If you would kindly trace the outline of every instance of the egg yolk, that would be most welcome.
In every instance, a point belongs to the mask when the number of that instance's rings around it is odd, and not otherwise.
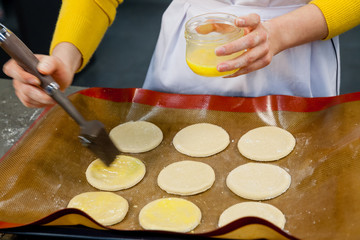
[[[186,61],[191,70],[195,73],[202,76],[211,77],[225,76],[228,75],[235,73],[238,69],[233,70],[224,72],[219,72],[217,69],[217,64],[223,61],[234,58],[235,57],[240,55],[242,53],[237,53],[224,57],[222,57],[216,56],[215,52],[213,48],[208,48],[210,49],[203,48],[205,49],[196,49],[193,51],[188,53]]]

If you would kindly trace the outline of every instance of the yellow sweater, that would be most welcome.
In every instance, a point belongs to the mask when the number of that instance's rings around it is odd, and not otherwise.
[[[82,65],[78,71],[81,71],[88,62],[92,55],[94,53],[106,31],[115,19],[116,9],[123,0],[63,0],[56,27],[50,48],[50,55],[56,45],[61,42],[69,42],[73,44],[78,48],[82,55],[83,59]]]
[[[342,33],[343,33],[360,24],[360,0],[313,0],[310,3],[315,5],[319,7],[323,14],[327,23],[328,29],[328,36],[323,40],[327,40]]]
[[[123,0],[63,0],[63,2],[56,27],[51,45],[50,53],[59,42],[69,42],[75,45],[83,55],[83,63],[79,71],[86,65],[98,46],[107,29],[115,19],[116,9]],[[309,4],[314,4],[319,7],[323,13],[327,23],[329,33],[325,40],[329,39],[346,31],[360,24],[360,0],[312,0]]]

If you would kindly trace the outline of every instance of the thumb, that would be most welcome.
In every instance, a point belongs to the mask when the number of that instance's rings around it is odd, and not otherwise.
[[[45,75],[49,75],[56,71],[57,66],[57,62],[56,61],[53,57],[49,56],[45,56],[41,58],[38,64],[37,68],[39,72]]]

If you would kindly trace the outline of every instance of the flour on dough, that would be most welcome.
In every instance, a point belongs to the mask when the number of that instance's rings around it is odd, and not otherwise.
[[[140,224],[144,229],[151,230],[160,230],[178,232],[188,232],[192,230],[198,226],[201,220],[201,211],[196,205],[189,201],[184,199],[176,198],[161,198],[153,201],[144,206],[140,212],[139,216],[139,220]]]
[[[115,145],[121,152],[130,153],[140,153],[149,151],[155,148],[160,144],[163,139],[163,134],[160,128],[154,124],[146,121],[131,121],[119,125],[115,127],[110,131],[109,136],[113,141]]]
[[[96,221],[101,224],[106,226],[113,225],[122,221],[126,215],[128,211],[129,207],[127,200],[120,196],[114,193],[108,192],[86,192],[78,195],[72,198],[68,204],[67,208],[76,208],[81,210],[86,213]]]
[[[218,226],[221,227],[231,222],[244,217],[258,217],[266,220],[272,223],[278,227],[282,229],[284,228],[286,220],[284,215],[279,209],[272,205],[266,203],[254,202],[243,202],[234,205],[226,209],[220,216]]]
[[[192,157],[205,157],[213,155],[222,151],[229,145],[230,139],[228,133],[222,128],[216,125],[207,123],[198,123],[186,127],[179,131],[175,136],[173,140],[173,145],[179,152]]]
[[[291,182],[291,177],[285,170],[278,166],[270,164],[260,163],[247,163],[236,168],[231,171],[227,176],[226,183],[230,190],[239,196],[246,199],[255,200],[264,200],[274,198],[280,195],[286,191],[289,187]]]
[[[140,182],[143,178],[145,174],[146,170],[145,166],[142,161],[136,158],[122,155],[118,155],[114,162],[109,166],[107,166],[99,159],[94,160],[88,167],[86,171],[86,178],[89,183],[94,187],[100,190],[109,191],[116,191],[129,188],[135,185]]]
[[[238,142],[238,148],[241,154],[247,158],[258,161],[272,161],[280,159],[288,155],[294,148],[296,143],[295,139],[291,133],[281,128],[273,126],[264,126],[266,127],[261,127],[251,130],[242,136]]]
[[[200,162],[187,160],[173,163],[169,165],[162,170],[158,176],[157,181],[160,188],[171,194],[186,195],[192,195],[200,193],[205,191],[209,189],[213,184],[215,180],[215,173],[213,169],[207,164]]]

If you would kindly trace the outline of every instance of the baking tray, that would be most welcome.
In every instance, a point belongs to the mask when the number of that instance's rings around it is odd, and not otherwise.
[[[35,226],[73,226],[80,225],[101,231],[110,231],[121,236],[126,233],[165,235],[184,237],[211,237],[241,239],[356,239],[360,234],[360,207],[358,203],[360,199],[359,159],[360,151],[360,128],[358,123],[360,118],[360,93],[324,98],[305,98],[289,96],[267,96],[254,98],[226,97],[206,95],[186,95],[162,93],[141,89],[90,88],[73,94],[70,98],[77,108],[88,120],[97,119],[104,123],[108,131],[119,124],[130,121],[145,120],[155,123],[164,132],[164,140],[155,150],[139,154],[127,154],[142,159],[146,166],[147,172],[143,180],[133,188],[116,192],[129,201],[130,209],[125,219],[120,223],[110,227],[101,226],[84,213],[74,209],[66,209],[66,205],[71,198],[79,193],[96,190],[86,182],[85,169],[96,157],[79,143],[77,137],[79,128],[65,112],[57,106],[46,109],[19,141],[0,161],[0,228],[8,230],[18,227]],[[272,163],[286,169],[292,177],[292,182],[288,191],[275,199],[264,201],[277,207],[285,214],[287,222],[283,231],[263,219],[251,217],[240,219],[221,228],[217,227],[218,218],[222,211],[236,203],[247,201],[235,195],[226,187],[225,180],[228,173],[237,166],[250,162],[238,152],[236,145],[242,135],[253,128],[268,125],[278,126],[291,132],[296,139],[297,143],[292,153],[286,157]],[[170,163],[187,159],[204,162],[215,168],[216,180],[212,188],[205,192],[194,196],[182,197],[198,205],[204,215],[201,223],[193,232],[184,234],[142,230],[137,219],[139,211],[147,203],[158,198],[175,196],[162,191],[155,183],[159,171]],[[186,156],[176,151],[172,144],[173,137],[182,128],[198,122],[213,123],[224,128],[230,135],[231,143],[223,152],[206,158],[194,158]]]

